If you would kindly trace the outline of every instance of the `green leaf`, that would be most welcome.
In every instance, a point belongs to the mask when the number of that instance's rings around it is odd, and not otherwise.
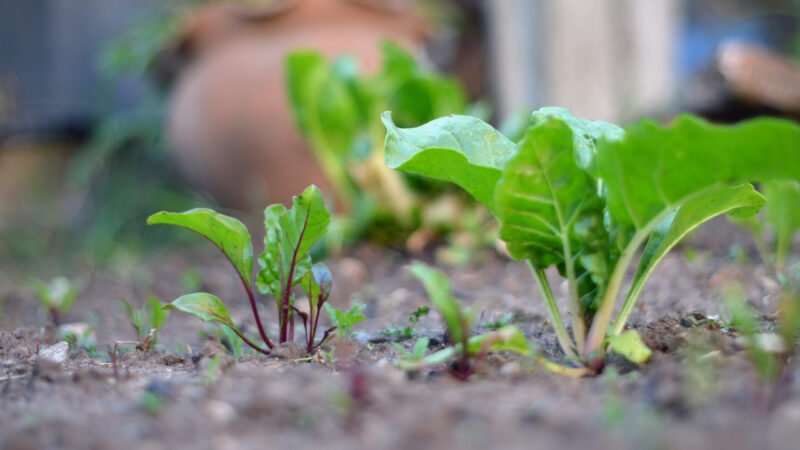
[[[471,117],[454,115],[434,120],[419,127],[403,129],[395,126],[390,112],[384,112],[382,119],[387,131],[385,145],[385,155],[386,163],[390,168],[451,182],[463,188],[492,211],[494,210],[494,189],[506,160],[516,151],[516,145],[485,122]]]
[[[671,214],[652,232],[639,261],[629,293],[618,315],[612,334],[621,332],[634,303],[650,274],[665,255],[682,239],[693,230],[712,218],[722,214],[730,214],[740,218],[755,215],[764,204],[764,198],[749,183],[733,187],[721,186],[715,187],[695,196],[680,207],[676,213]]]
[[[671,125],[664,127],[654,122],[644,121],[627,128],[623,139],[599,141],[596,157],[596,174],[608,188],[604,191],[612,222],[621,227],[625,237],[634,230],[647,229],[665,215],[676,209],[694,194],[719,185],[733,186],[749,182],[760,182],[778,179],[800,179],[800,126],[785,120],[766,118],[755,119],[733,126],[712,125],[700,119],[685,115],[677,118]]]
[[[458,301],[453,298],[449,281],[447,277],[441,272],[435,269],[431,268],[420,262],[414,262],[410,268],[411,272],[424,286],[432,303],[436,306],[443,318],[448,329],[452,342],[456,343],[461,342],[469,331],[469,321],[459,305]]]
[[[767,222],[774,231],[775,237],[776,262],[778,269],[781,271],[792,245],[792,237],[800,227],[800,189],[800,182],[796,180],[780,180],[763,183],[763,191],[767,201],[765,218]]]
[[[355,325],[366,319],[366,317],[363,312],[367,305],[354,305],[350,310],[346,311],[339,310],[333,307],[328,303],[324,303],[323,305],[333,325],[336,326],[341,337],[348,337],[352,334],[352,330]]]
[[[240,221],[207,208],[197,208],[182,213],[164,212],[159,212],[150,216],[147,220],[147,225],[163,224],[179,226],[195,232],[206,238],[219,248],[226,256],[234,267],[242,281],[249,287],[252,279],[253,255],[250,233]]]
[[[46,308],[56,308],[60,313],[64,314],[68,313],[78,294],[78,290],[72,282],[67,278],[63,276],[59,276],[46,283],[36,278],[31,278],[31,284],[35,290],[42,306]]]
[[[594,173],[594,157],[596,153],[597,142],[601,139],[612,140],[618,140],[624,138],[624,130],[617,125],[600,121],[594,121],[576,118],[569,109],[558,107],[544,107],[531,114],[530,122],[535,125],[553,118],[560,119],[569,126],[572,132],[575,160],[579,166],[590,173]]]
[[[508,325],[498,330],[472,337],[468,341],[467,347],[469,356],[475,356],[485,351],[505,351],[524,356],[533,356],[533,350],[523,333],[515,325]],[[405,358],[399,363],[399,367],[409,370],[444,363],[456,355],[461,353],[461,344],[457,344],[421,358]]]
[[[319,153],[328,152],[342,155],[350,149],[356,136],[358,125],[358,111],[356,103],[343,79],[325,59],[321,53],[313,51],[292,52],[286,59],[286,69],[289,97],[296,121],[311,143],[315,152]]]
[[[311,258],[308,253],[313,245],[324,236],[330,223],[330,214],[326,208],[322,194],[317,187],[311,185],[299,196],[294,196],[292,208],[288,210],[280,204],[270,206],[265,211],[265,249],[259,258],[261,269],[258,275],[257,284],[260,292],[272,294],[276,299],[280,299],[283,291],[298,283],[311,268]]]
[[[238,330],[231,319],[225,306],[220,299],[213,295],[201,292],[181,296],[172,302],[162,308],[169,310],[176,309],[193,315],[199,318],[205,322],[217,322],[229,327],[234,330]]]
[[[648,361],[652,354],[652,350],[644,344],[639,334],[636,330],[629,330],[618,335],[608,337],[607,340],[609,350],[619,354],[635,364],[642,364]]]
[[[149,327],[159,330],[162,328],[168,317],[168,311],[164,309],[162,304],[159,299],[153,296],[149,298],[148,303],[150,310],[150,322]]]
[[[509,253],[516,259],[526,259],[539,269],[558,264],[561,274],[567,277],[572,301],[569,309],[573,315],[592,315],[595,308],[595,299],[602,291],[608,276],[608,237],[603,224],[603,204],[595,193],[594,182],[577,164],[574,155],[574,142],[572,130],[560,119],[542,119],[530,128],[520,143],[518,152],[507,162],[495,191],[496,215],[501,224],[500,238],[506,242]]]

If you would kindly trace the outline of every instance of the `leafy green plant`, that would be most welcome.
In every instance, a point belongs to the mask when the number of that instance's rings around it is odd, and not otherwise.
[[[122,300],[126,313],[131,324],[135,331],[139,343],[137,346],[141,351],[148,352],[152,348],[157,345],[159,333],[168,318],[169,312],[163,308],[162,304],[157,297],[150,297],[141,308],[137,309],[131,302],[126,299]]]
[[[337,328],[341,337],[348,338],[352,336],[352,330],[355,325],[367,318],[363,313],[363,312],[367,305],[356,305],[345,311],[339,310],[333,307],[329,304],[325,302],[324,306],[332,324]]]
[[[753,216],[764,203],[764,197],[747,183],[800,178],[800,126],[780,119],[757,119],[734,126],[715,126],[689,115],[681,115],[668,127],[646,120],[624,129],[612,124],[579,119],[563,108],[544,108],[532,114],[530,124],[521,141],[515,143],[479,119],[460,115],[441,118],[416,128],[398,128],[388,111],[383,117],[387,129],[385,162],[391,168],[455,183],[488,207],[501,224],[500,236],[512,257],[527,262],[544,297],[561,349],[589,374],[601,370],[608,345],[621,354],[641,354],[606,338],[621,334],[647,278],[662,258],[688,233],[716,215]],[[567,304],[572,324],[572,335],[567,330],[545,270],[555,266],[568,284]],[[634,277],[613,323],[613,316],[626,274],[641,249]],[[639,346],[638,339],[625,339],[623,344]]]
[[[53,325],[57,326],[61,325],[61,318],[69,312],[78,294],[78,289],[67,277],[59,276],[48,282],[33,278],[31,284],[35,291],[41,305],[47,312]]]
[[[253,280],[253,248],[250,234],[245,226],[236,219],[202,207],[181,213],[160,212],[148,217],[148,224],[162,224],[179,226],[195,232],[208,239],[224,253],[235,270],[246,292],[260,336],[267,348],[263,348],[252,341],[235,325],[222,301],[212,294],[201,292],[181,296],[165,307],[192,314],[207,322],[218,322],[230,329],[249,346],[262,353],[269,354],[276,344],[269,338],[258,311],[254,282],[258,292],[274,297],[279,319],[278,344],[294,340],[296,312],[293,287],[299,284],[304,289],[310,305],[310,314],[298,314],[303,321],[306,338],[306,350],[310,353],[320,346],[330,336],[328,331],[319,342],[315,340],[320,309],[329,296],[332,281],[330,273],[324,265],[313,266],[310,251],[313,245],[323,237],[330,222],[330,216],[318,187],[312,185],[293,199],[293,205],[289,210],[282,204],[270,205],[265,211],[265,249],[258,259],[261,269]]]
[[[415,309],[408,317],[408,325],[403,327],[386,329],[380,332],[385,336],[403,339],[409,339],[413,337],[414,333],[414,329],[416,325],[422,317],[427,316],[431,309],[426,305],[424,305]]]
[[[418,66],[412,56],[396,45],[387,42],[382,45],[383,68],[370,76],[360,74],[357,60],[347,56],[328,62],[321,53],[314,51],[299,51],[288,55],[285,65],[288,93],[296,121],[335,192],[338,200],[351,217],[344,233],[358,235],[371,234],[372,239],[393,243],[419,226],[427,215],[419,210],[427,205],[413,187],[421,181],[409,182],[395,172],[388,170],[382,162],[385,131],[380,122],[380,111],[394,109],[396,119],[406,126],[418,125],[444,114],[463,113],[467,107],[464,92],[456,80],[431,73]]]

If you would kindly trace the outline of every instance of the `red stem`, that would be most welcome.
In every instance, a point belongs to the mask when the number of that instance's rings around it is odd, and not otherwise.
[[[306,215],[303,226],[298,236],[297,243],[294,248],[288,276],[285,282],[282,301],[283,305],[282,310],[283,317],[281,321],[280,343],[286,342],[287,338],[289,315],[289,309],[291,289],[299,250],[299,246],[302,241],[307,225],[310,214],[310,208]]]
[[[272,353],[268,350],[266,350],[259,347],[251,341],[242,333],[238,330],[234,328],[229,328],[249,346],[255,350],[266,355],[270,355]]]
[[[257,326],[260,335],[265,344],[271,349],[275,347],[267,335],[265,331],[258,311],[257,306],[254,295],[250,287],[244,279],[240,277],[240,279],[247,293],[248,297]],[[249,343],[250,346],[260,350],[256,347]],[[242,339],[247,343],[246,337]]]

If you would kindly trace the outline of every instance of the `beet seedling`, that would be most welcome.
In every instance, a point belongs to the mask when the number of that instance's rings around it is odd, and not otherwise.
[[[38,298],[41,305],[47,312],[53,325],[57,327],[61,324],[62,317],[68,313],[77,297],[78,291],[73,283],[65,277],[59,276],[46,283],[38,279],[32,279],[31,283],[36,292]]]
[[[607,348],[637,358],[647,356],[639,338],[608,339],[621,334],[646,281],[660,260],[688,233],[717,215],[753,216],[766,200],[748,183],[800,178],[800,126],[789,121],[767,118],[753,120],[734,126],[717,126],[684,114],[667,127],[647,120],[623,129],[612,124],[579,119],[563,108],[544,108],[532,114],[531,124],[517,144],[484,122],[468,116],[446,116],[416,128],[398,128],[387,111],[383,117],[387,129],[385,161],[391,168],[455,183],[489,208],[501,224],[500,236],[514,259],[527,261],[544,299],[558,340],[566,356],[592,374],[601,369]],[[568,283],[567,307],[573,327],[569,334],[545,271],[554,266]],[[641,250],[632,283],[618,309],[617,303],[628,270]]]
[[[348,338],[352,336],[352,330],[355,325],[366,319],[366,317],[363,312],[367,305],[354,305],[350,310],[342,311],[332,307],[329,303],[325,303],[324,306],[332,324],[338,329],[339,337]]]
[[[318,187],[312,185],[293,199],[293,206],[289,209],[278,203],[265,209],[265,249],[258,259],[260,266],[255,283],[258,292],[274,297],[279,319],[277,344],[290,342],[294,339],[296,314],[302,318],[306,335],[306,350],[311,353],[328,339],[330,330],[319,341],[315,340],[320,309],[329,296],[332,282],[330,272],[321,264],[312,269],[312,259],[309,253],[313,245],[323,237],[330,223],[330,216]],[[268,335],[259,314],[253,280],[253,248],[249,231],[240,221],[208,209],[201,208],[180,213],[160,212],[148,217],[148,224],[163,224],[179,226],[195,232],[208,239],[223,252],[234,268],[246,292],[259,334],[266,348],[255,343],[236,327],[223,302],[215,296],[204,292],[189,294],[180,297],[164,307],[192,314],[207,322],[217,322],[227,327],[249,346],[259,352],[268,354],[276,345]],[[299,284],[305,290],[312,314],[298,313],[292,288]]]
[[[157,343],[159,333],[167,319],[169,312],[164,309],[160,301],[155,297],[150,297],[146,303],[139,309],[136,309],[132,303],[126,299],[122,300],[124,306],[129,320],[136,333],[138,340],[137,349],[148,353]]]

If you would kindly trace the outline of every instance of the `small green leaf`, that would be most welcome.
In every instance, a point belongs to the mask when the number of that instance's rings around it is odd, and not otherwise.
[[[323,263],[314,263],[311,269],[311,275],[315,283],[319,288],[319,294],[321,295],[322,301],[326,301],[330,296],[332,288],[332,274],[327,266]]]
[[[387,131],[385,145],[385,162],[390,168],[451,182],[461,187],[490,209],[494,211],[494,189],[506,160],[516,151],[516,145],[489,125],[478,119],[466,116],[453,115],[434,120],[419,127],[403,129],[395,126],[390,112],[384,112],[382,119]]]
[[[333,307],[328,303],[324,303],[323,306],[328,314],[332,324],[337,327],[340,336],[344,337],[348,337],[352,334],[352,330],[355,325],[366,319],[366,317],[363,312],[367,305],[354,305],[350,310],[346,311],[339,310]]]
[[[202,208],[197,208],[181,213],[159,212],[150,216],[147,220],[147,225],[163,224],[179,226],[195,232],[206,238],[219,248],[224,253],[236,270],[239,277],[250,287],[253,262],[253,254],[250,234],[244,225],[239,220],[216,212],[210,209]]]
[[[648,361],[652,354],[652,350],[644,344],[639,334],[636,330],[629,330],[615,336],[607,337],[608,349],[624,357],[635,364],[643,364]]]
[[[204,292],[184,295],[163,307],[164,309],[169,310],[176,309],[193,315],[199,318],[205,322],[217,322],[229,327],[234,330],[238,330],[231,319],[225,306],[220,299],[213,295]]]
[[[765,216],[775,235],[775,245],[776,263],[778,270],[782,270],[793,243],[792,238],[800,227],[800,188],[800,180],[778,180],[769,182],[763,184],[763,190],[767,201],[766,212]]]
[[[272,294],[276,299],[281,298],[283,290],[297,284],[311,268],[311,258],[308,253],[313,245],[324,236],[330,223],[330,214],[326,208],[322,194],[317,187],[311,185],[299,196],[294,196],[292,208],[288,210],[281,204],[269,206],[265,212],[265,249],[259,258],[261,269],[258,275],[257,284],[260,292]],[[288,280],[291,274],[292,279]]]
[[[456,343],[461,342],[468,331],[468,320],[457,301],[453,298],[449,281],[447,277],[441,272],[435,269],[431,268],[420,262],[414,262],[410,268],[411,273],[422,283],[426,290],[431,301],[439,311],[443,318],[450,334],[451,340]]]
[[[723,186],[715,187],[695,196],[679,208],[677,212],[669,215],[651,234],[642,254],[628,295],[618,315],[612,334],[621,332],[637,298],[649,276],[661,259],[690,232],[714,217],[723,214],[730,214],[738,217],[753,216],[764,204],[764,198],[749,183],[733,187]]]
[[[163,309],[163,306],[159,299],[153,296],[149,298],[148,303],[150,310],[150,323],[149,327],[159,330],[161,329],[166,321],[169,314],[167,310]]]

